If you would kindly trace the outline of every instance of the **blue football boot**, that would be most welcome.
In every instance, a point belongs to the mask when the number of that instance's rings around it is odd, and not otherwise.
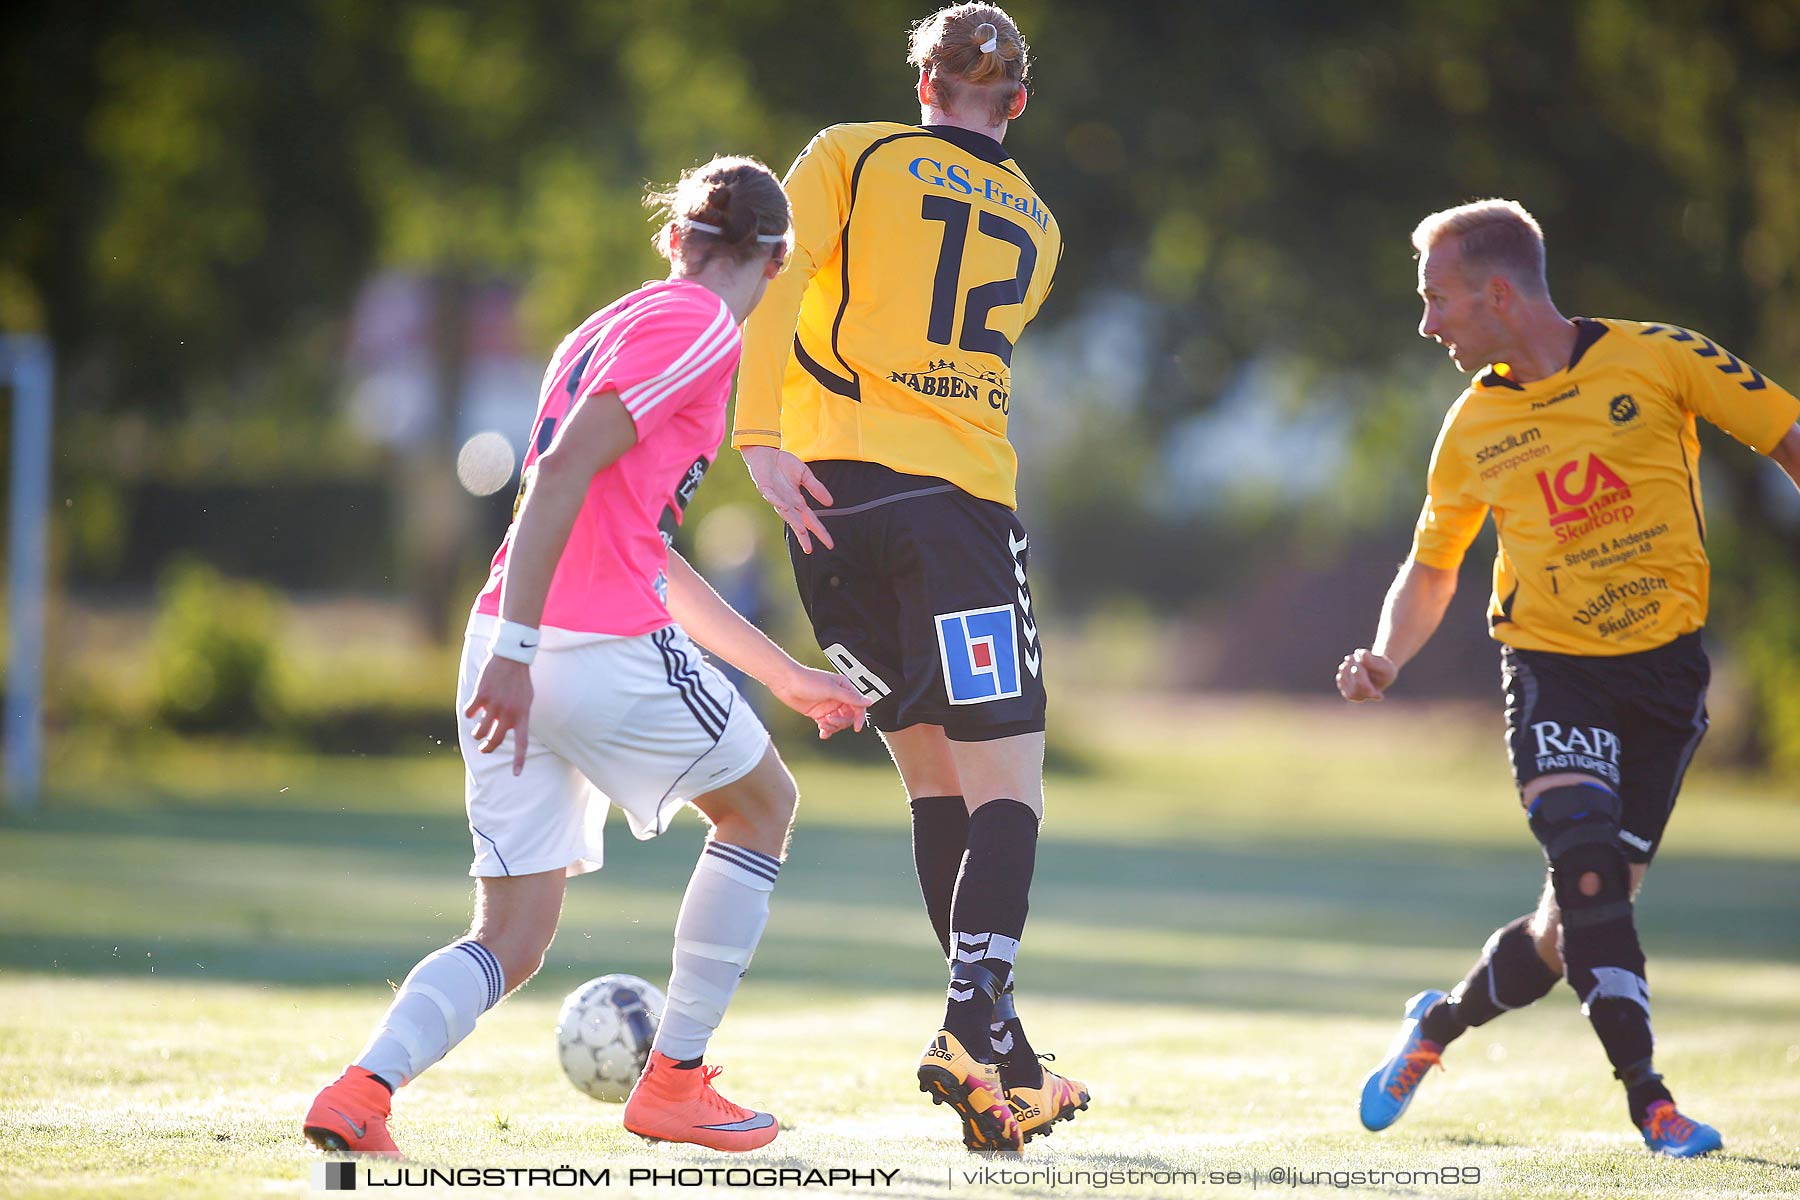
[[[1383,1130],[1393,1124],[1405,1112],[1426,1072],[1440,1061],[1442,1047],[1420,1036],[1419,1021],[1427,1010],[1446,995],[1444,991],[1432,989],[1419,992],[1407,1002],[1403,1023],[1385,1058],[1366,1079],[1360,1098],[1359,1115],[1364,1126],[1371,1131]]]
[[[1691,1120],[1679,1113],[1671,1101],[1657,1101],[1649,1107],[1647,1119],[1641,1130],[1646,1145],[1654,1152],[1678,1158],[1697,1157],[1722,1149],[1722,1137],[1714,1127]]]

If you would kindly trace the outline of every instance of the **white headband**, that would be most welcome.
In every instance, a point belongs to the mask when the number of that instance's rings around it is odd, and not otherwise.
[[[987,41],[982,44],[980,48],[981,52],[986,53],[994,52],[998,47],[997,33],[993,36],[989,37]]]
[[[717,236],[723,234],[724,230],[718,226],[689,219],[682,219],[678,224],[692,230]],[[767,243],[786,242],[788,236],[784,234],[758,234],[755,240],[760,243]]]

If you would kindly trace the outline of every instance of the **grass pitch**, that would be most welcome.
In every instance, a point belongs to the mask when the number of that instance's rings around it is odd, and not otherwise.
[[[803,763],[802,814],[764,947],[713,1047],[728,1094],[778,1113],[785,1131],[769,1150],[731,1161],[688,1148],[647,1148],[560,1077],[550,1029],[561,996],[589,976],[620,969],[663,981],[676,906],[702,832],[697,819],[648,844],[618,831],[607,871],[573,882],[562,933],[542,975],[397,1102],[396,1136],[418,1165],[608,1169],[612,1194],[668,1195],[707,1189],[630,1182],[630,1170],[747,1166],[895,1171],[891,1183],[842,1190],[908,1196],[1230,1195],[1251,1192],[1488,1197],[1754,1195],[1800,1193],[1800,807],[1762,786],[1696,775],[1639,905],[1657,1011],[1660,1065],[1687,1110],[1724,1131],[1727,1152],[1698,1163],[1659,1161],[1642,1151],[1601,1051],[1566,988],[1459,1041],[1401,1124],[1381,1136],[1360,1130],[1353,1099],[1413,991],[1458,980],[1488,932],[1532,904],[1542,867],[1508,784],[1496,729],[1393,704],[1377,711],[1240,705],[1057,714],[1085,737],[1053,780],[1021,970],[1021,1006],[1038,1048],[1094,1087],[1095,1107],[1001,1168],[1027,1179],[970,1178],[985,1165],[959,1149],[953,1118],[917,1093],[911,1069],[941,1010],[942,970],[912,882],[903,800],[890,769]],[[61,788],[38,813],[0,819],[0,1196],[179,1196],[314,1195],[314,1164],[297,1131],[308,1099],[355,1051],[410,964],[460,931],[468,915],[467,842],[455,759],[322,761],[189,748],[132,767],[63,765]],[[1351,1172],[1399,1172],[1370,1187]],[[1426,1176],[1452,1167],[1473,1186]]]

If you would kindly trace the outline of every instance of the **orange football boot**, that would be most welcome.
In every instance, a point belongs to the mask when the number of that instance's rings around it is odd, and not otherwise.
[[[747,1151],[769,1144],[780,1131],[773,1115],[749,1109],[725,1099],[712,1084],[723,1068],[704,1066],[686,1070],[677,1068],[676,1061],[653,1049],[646,1068],[626,1102],[623,1120],[625,1129],[648,1140],[691,1143],[723,1151]]]
[[[335,1081],[317,1095],[302,1124],[305,1138],[320,1149],[401,1156],[387,1129],[392,1097],[390,1090],[366,1069],[352,1065]]]
[[[1041,1083],[1036,1087],[1007,1087],[1005,1095],[1019,1125],[1023,1141],[1028,1142],[1037,1136],[1050,1134],[1052,1124],[1072,1119],[1078,1111],[1087,1109],[1091,1098],[1090,1089],[1081,1081],[1061,1076],[1044,1066]]]
[[[1023,1148],[1018,1122],[1006,1103],[997,1065],[981,1063],[968,1053],[954,1035],[942,1028],[925,1050],[917,1070],[920,1090],[932,1096],[933,1104],[948,1103],[963,1120],[964,1145],[973,1151],[1017,1151]]]

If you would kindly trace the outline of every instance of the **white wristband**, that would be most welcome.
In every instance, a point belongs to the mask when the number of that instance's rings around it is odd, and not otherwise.
[[[536,655],[541,638],[540,629],[515,622],[501,620],[490,650],[494,655],[524,664],[530,664]]]

